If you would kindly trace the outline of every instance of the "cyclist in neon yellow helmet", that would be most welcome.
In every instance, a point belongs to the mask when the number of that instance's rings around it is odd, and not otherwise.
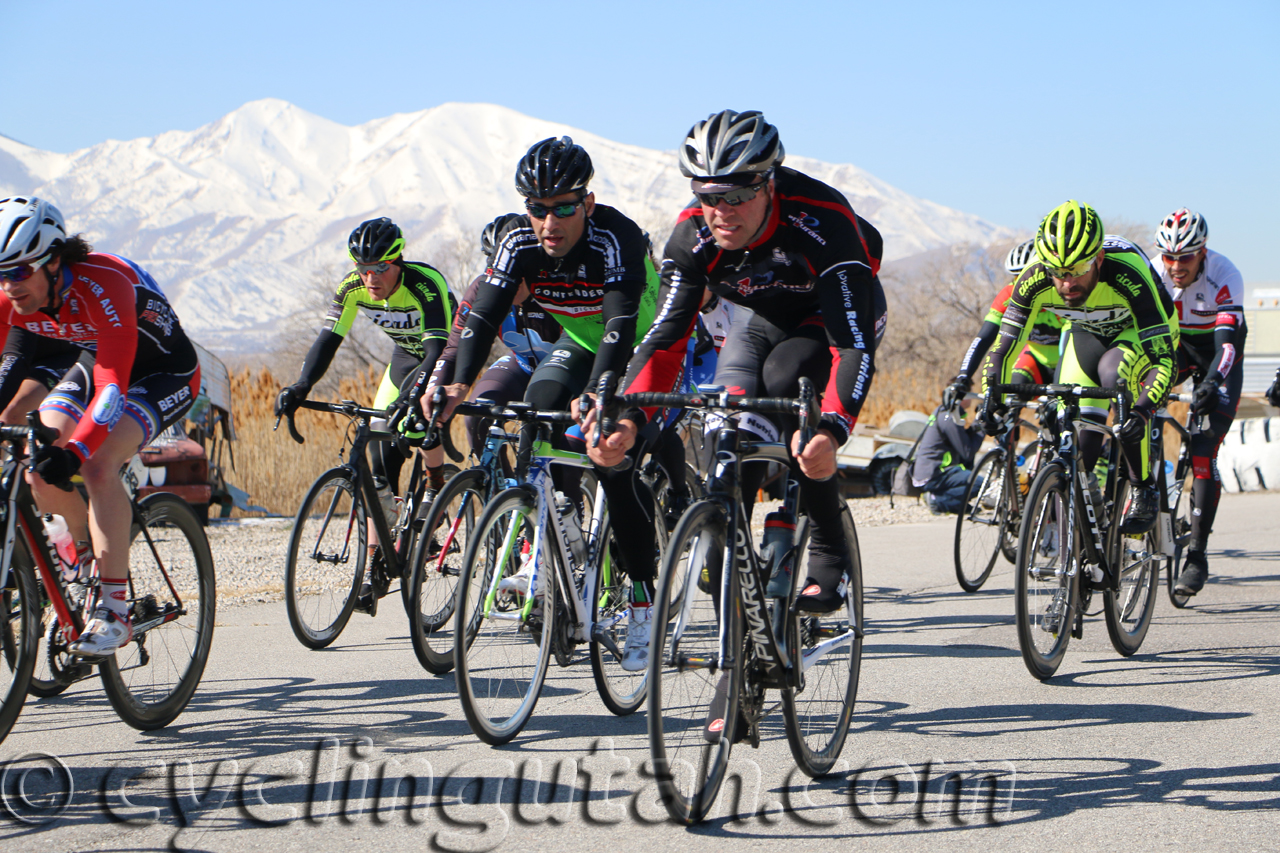
[[[1120,527],[1123,533],[1142,533],[1154,527],[1159,499],[1151,472],[1148,424],[1175,377],[1178,328],[1174,307],[1146,255],[1129,241],[1105,234],[1101,218],[1091,206],[1072,200],[1053,209],[1042,221],[1036,236],[1037,261],[1028,265],[1018,277],[984,374],[983,388],[1006,381],[1040,311],[1050,311],[1065,321],[1063,353],[1057,368],[1056,381],[1090,387],[1112,386],[1122,377],[1136,397],[1132,411],[1119,436],[1126,453],[1134,495]],[[1082,460],[1087,471],[1092,469],[1101,451],[1101,435],[1087,431],[1080,438]],[[991,428],[1003,404],[988,392],[981,417]],[[1099,423],[1106,421],[1106,408],[1086,400],[1081,404],[1082,415]]]
[[[304,361],[298,381],[280,391],[274,408],[277,416],[293,411],[324,375],[360,312],[387,334],[395,346],[374,401],[374,408],[398,410],[397,421],[417,404],[411,393],[420,393],[425,383],[415,383],[421,373],[429,375],[443,350],[453,316],[453,301],[443,274],[428,264],[403,260],[405,241],[401,229],[388,217],[364,221],[349,234],[348,251],[353,267],[339,284],[319,334]],[[395,498],[404,458],[393,442],[378,442],[371,451],[371,466],[384,511],[390,524],[397,522]],[[438,443],[423,453],[428,472],[428,487],[433,493],[443,486],[443,449]],[[375,600],[368,588],[362,590],[356,608],[371,613]],[[373,421],[374,429],[388,430],[388,421]]]

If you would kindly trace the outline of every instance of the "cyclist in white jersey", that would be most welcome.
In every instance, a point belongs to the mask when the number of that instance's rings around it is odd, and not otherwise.
[[[1247,331],[1243,314],[1243,281],[1239,270],[1224,256],[1206,247],[1208,231],[1204,217],[1183,207],[1166,216],[1155,234],[1155,246],[1161,252],[1160,276],[1174,303],[1180,326],[1177,384],[1195,377],[1194,413],[1205,416],[1206,426],[1200,418],[1193,421],[1191,445],[1194,477],[1191,494],[1191,536],[1184,568],[1176,582],[1176,591],[1190,596],[1199,592],[1208,579],[1208,564],[1205,554],[1222,487],[1216,461],[1219,448],[1235,416],[1243,384],[1243,352]]]

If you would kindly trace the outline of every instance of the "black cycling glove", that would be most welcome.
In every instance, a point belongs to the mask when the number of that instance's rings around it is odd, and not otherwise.
[[[274,416],[279,417],[286,416],[293,413],[297,409],[299,404],[307,399],[310,387],[303,383],[296,383],[282,389],[277,396],[274,408]]]

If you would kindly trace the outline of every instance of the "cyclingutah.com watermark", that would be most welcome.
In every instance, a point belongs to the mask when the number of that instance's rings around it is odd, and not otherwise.
[[[495,849],[518,827],[578,823],[652,825],[670,820],[649,760],[637,761],[615,750],[612,738],[599,739],[588,754],[578,758],[512,760],[501,754],[464,762],[443,772],[422,754],[378,755],[370,738],[343,741],[335,737],[319,740],[306,761],[287,755],[244,760],[228,759],[198,767],[184,759],[76,770],[52,754],[31,753],[0,762],[0,816],[34,832],[72,823],[106,820],[128,827],[172,827],[171,848],[182,851],[193,834],[246,828],[273,829],[301,824],[343,826],[402,824],[430,834],[423,839],[438,850],[479,851]],[[766,826],[788,822],[821,829],[854,822],[866,828],[894,826],[902,822],[950,827],[998,825],[1012,815],[1017,770],[1008,762],[872,760],[856,768],[841,760],[831,775],[814,781],[794,767],[781,780],[769,779],[754,759],[734,756],[709,822]]]

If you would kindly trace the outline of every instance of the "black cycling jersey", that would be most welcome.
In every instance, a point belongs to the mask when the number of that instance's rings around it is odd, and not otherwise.
[[[494,339],[513,302],[521,281],[529,287],[531,299],[548,311],[569,336],[596,355],[591,381],[607,370],[622,371],[638,337],[647,330],[655,312],[658,284],[643,231],[631,220],[610,206],[596,204],[578,243],[559,259],[545,253],[525,214],[506,228],[471,308],[455,363],[454,381],[471,385],[482,369]]]
[[[660,311],[653,327],[630,362],[626,391],[671,391],[684,361],[688,337],[693,331],[703,293],[707,289],[730,302],[748,307],[782,330],[794,330],[807,323],[822,323],[834,359],[823,399],[824,422],[842,443],[852,428],[866,396],[874,370],[873,353],[886,321],[886,303],[878,275],[883,248],[881,234],[855,211],[837,190],[795,170],[780,167],[775,174],[775,197],[760,235],[746,248],[727,252],[717,246],[696,199],[683,212],[667,245],[661,271]]]

